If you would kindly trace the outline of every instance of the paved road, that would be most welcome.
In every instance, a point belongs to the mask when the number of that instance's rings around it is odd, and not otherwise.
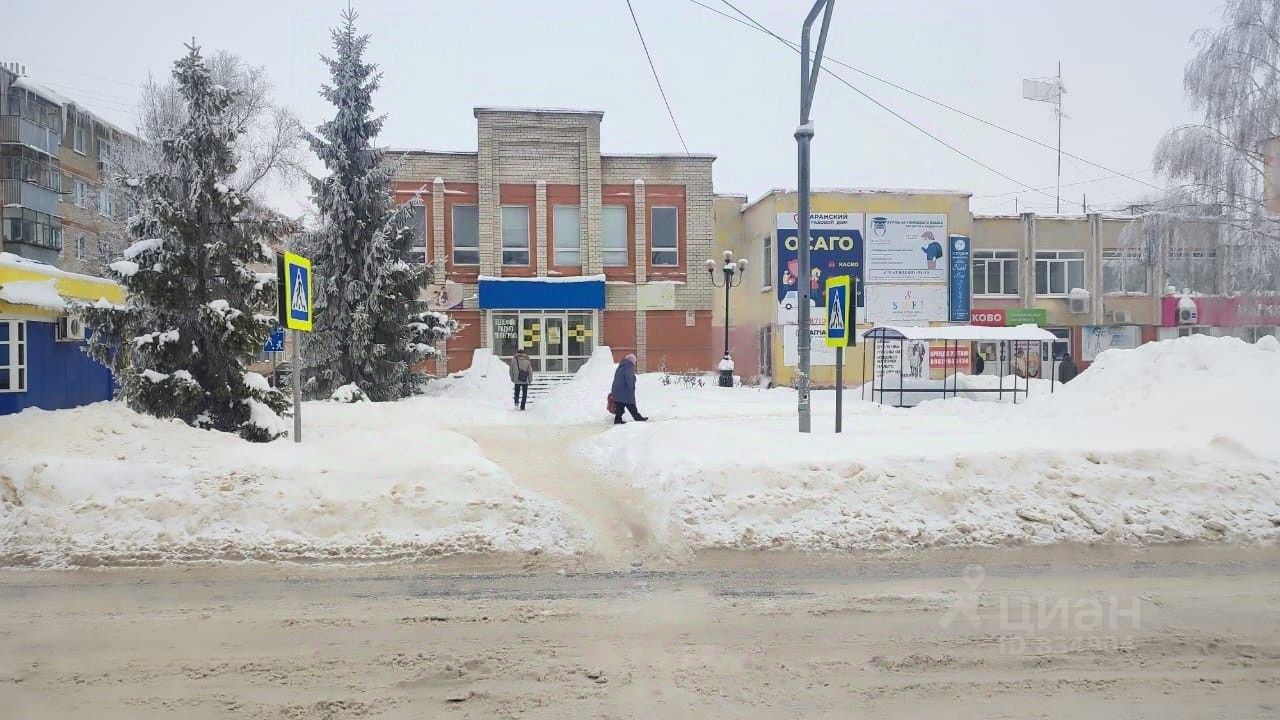
[[[0,704],[5,718],[550,718],[997,717],[1280,718],[1280,554],[1274,548],[1186,547],[1141,550],[1065,548],[937,553],[897,559],[713,553],[689,563],[619,572],[576,572],[569,566],[522,567],[500,558],[457,558],[425,567],[205,566],[73,571],[0,571]]]

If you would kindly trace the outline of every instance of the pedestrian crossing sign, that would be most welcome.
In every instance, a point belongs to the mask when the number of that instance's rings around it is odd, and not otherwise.
[[[825,286],[826,342],[827,346],[840,348],[847,347],[850,343],[851,332],[849,326],[850,315],[849,308],[851,281],[849,276],[828,277]]]
[[[312,308],[312,274],[310,261],[306,258],[289,252],[285,252],[277,256],[277,273],[279,314],[282,325],[290,329],[311,332],[313,323]]]

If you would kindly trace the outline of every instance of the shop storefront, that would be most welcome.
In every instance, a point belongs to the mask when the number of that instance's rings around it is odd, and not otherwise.
[[[509,359],[522,347],[532,360],[535,373],[574,373],[589,359],[598,342],[600,313],[605,304],[605,279],[601,276],[568,278],[480,278],[478,289],[478,303],[485,316],[488,345],[499,358]]]

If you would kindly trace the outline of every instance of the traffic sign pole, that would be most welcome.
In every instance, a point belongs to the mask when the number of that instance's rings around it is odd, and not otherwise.
[[[835,410],[835,433],[842,433],[842,398],[844,387],[843,377],[844,351],[844,347],[836,347],[836,387]]]
[[[301,417],[301,399],[300,380],[301,370],[299,350],[301,332],[294,329],[293,334],[292,369],[293,410],[294,418],[294,435],[295,443],[302,443],[301,430],[302,426]]]

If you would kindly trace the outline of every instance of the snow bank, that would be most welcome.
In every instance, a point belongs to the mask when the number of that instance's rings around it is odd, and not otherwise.
[[[331,394],[330,400],[334,402],[345,403],[350,403],[368,401],[368,399],[358,385],[350,383],[339,387]]]
[[[1072,542],[1150,543],[1190,538],[1274,542],[1280,536],[1280,448],[1275,442],[1276,421],[1280,416],[1280,353],[1227,338],[1194,337],[1099,355],[1099,362],[1053,396],[1035,396],[1018,406],[960,399],[926,403],[908,411],[855,400],[846,407],[844,435],[832,435],[829,405],[815,412],[814,435],[797,435],[792,405],[786,418],[740,416],[718,422],[680,420],[616,427],[585,442],[579,449],[609,476],[620,477],[652,498],[655,533],[697,547],[836,549]]]
[[[396,403],[308,403],[304,408],[304,442],[246,443],[229,434],[193,429],[178,421],[139,415],[116,402],[54,412],[28,410],[0,421],[0,564],[83,565],[205,559],[372,560],[427,557],[450,552],[484,551],[571,553],[580,549],[570,538],[556,506],[518,487],[467,438],[446,430],[430,429],[431,400],[419,398]]]
[[[54,310],[63,310],[66,306],[65,299],[58,293],[55,279],[38,281],[32,280],[6,282],[0,288],[0,301]]]

